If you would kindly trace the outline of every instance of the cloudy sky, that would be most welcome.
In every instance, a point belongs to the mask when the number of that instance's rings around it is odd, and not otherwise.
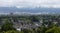
[[[52,8],[50,7],[55,8],[60,8],[60,0],[0,0],[0,7],[15,7],[19,8],[26,7],[45,7]]]

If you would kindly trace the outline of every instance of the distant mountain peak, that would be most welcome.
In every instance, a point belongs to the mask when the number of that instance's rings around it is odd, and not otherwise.
[[[40,12],[45,13],[60,13],[60,8],[39,8],[41,7],[37,8],[30,8],[32,7],[28,8],[30,7],[26,8],[21,8],[17,7],[19,8],[15,7],[0,7],[0,13],[9,13],[14,12],[12,13],[17,12],[25,12],[36,13],[42,13]]]

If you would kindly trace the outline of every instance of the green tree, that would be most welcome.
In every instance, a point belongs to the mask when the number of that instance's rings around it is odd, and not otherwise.
[[[13,28],[13,23],[8,21],[7,19],[5,22],[1,27],[1,31],[6,31],[11,30],[15,30],[14,26]]]
[[[39,17],[37,16],[31,16],[32,23],[33,22],[39,22]]]
[[[60,27],[53,26],[55,27],[49,29],[44,33],[60,33]]]
[[[23,31],[21,31],[12,30],[4,32],[5,33],[23,33]]]

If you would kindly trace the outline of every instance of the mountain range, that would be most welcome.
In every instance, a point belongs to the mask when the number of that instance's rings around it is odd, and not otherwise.
[[[13,12],[11,13],[20,12],[25,12],[36,13],[56,13],[60,14],[60,8],[45,8],[41,7],[37,8],[36,6],[36,8],[32,8],[31,6],[31,8],[27,7],[28,8],[23,8],[11,7],[0,7],[0,13],[9,13]]]

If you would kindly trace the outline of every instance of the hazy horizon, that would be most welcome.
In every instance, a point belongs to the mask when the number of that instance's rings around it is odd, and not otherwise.
[[[60,0],[0,0],[0,13],[4,13],[15,12],[29,12],[34,13],[45,12],[49,12],[52,13],[50,12],[55,12],[59,13],[60,11]]]

